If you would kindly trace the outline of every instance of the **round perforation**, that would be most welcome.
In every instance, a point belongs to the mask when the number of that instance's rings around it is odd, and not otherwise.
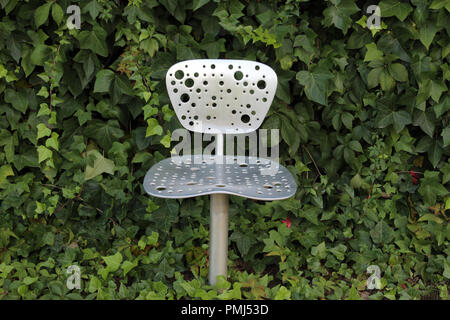
[[[175,73],[175,78],[179,80],[183,79],[184,76],[184,72],[181,70],[177,70]]]

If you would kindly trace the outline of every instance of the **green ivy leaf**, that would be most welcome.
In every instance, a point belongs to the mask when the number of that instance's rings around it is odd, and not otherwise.
[[[192,10],[195,11],[199,9],[203,6],[209,2],[211,1],[209,0],[193,0],[193,6]]]
[[[14,176],[14,173],[12,169],[11,165],[4,165],[0,167],[0,187],[5,182],[7,177],[10,176]]]
[[[428,136],[433,137],[435,126],[434,122],[430,119],[430,116],[426,113],[428,112],[420,112],[418,117],[414,120],[414,125],[419,126]]]
[[[84,179],[86,181],[95,177],[103,173],[114,174],[115,165],[113,161],[104,157],[103,156],[98,150],[91,150],[87,152],[87,156],[91,156],[92,155],[96,158],[92,167],[88,165],[86,166]]]
[[[93,139],[105,150],[109,150],[111,147],[113,142],[123,137],[124,133],[120,128],[119,124],[117,120],[110,120],[106,122],[98,120],[91,120],[84,131],[85,135]]]
[[[370,43],[365,46],[367,49],[366,55],[365,56],[364,61],[371,61],[375,60],[380,59],[383,57],[383,52],[377,49],[377,47],[375,43]]]
[[[333,25],[343,31],[344,35],[346,34],[351,25],[352,21],[350,16],[360,10],[353,0],[342,0],[340,1],[331,1],[331,5],[323,11],[324,18],[323,22],[325,26],[329,26]]]
[[[242,256],[248,255],[247,254],[252,245],[256,242],[255,239],[243,233],[236,231],[230,236],[230,240],[234,241],[236,244],[240,253],[241,253]]]
[[[426,48],[428,50],[434,38],[436,33],[439,29],[435,24],[433,21],[427,21],[427,23],[419,29],[419,38],[422,43]]]
[[[398,63],[394,63],[394,64],[389,65],[389,71],[393,78],[397,81],[399,81],[404,82],[408,80],[408,73],[406,69],[402,64]]]
[[[291,295],[291,293],[286,287],[282,286],[278,289],[278,290],[274,298],[274,300],[285,300],[290,299]]]
[[[434,0],[430,6],[430,9],[436,9],[436,10],[444,8],[445,7],[450,13],[450,0]]]
[[[108,56],[108,50],[106,38],[107,34],[105,30],[95,25],[92,31],[81,31],[77,38],[79,42],[81,49],[86,49],[91,50],[101,56],[106,57]]]
[[[23,90],[16,91],[12,89],[9,88],[5,90],[5,101],[12,104],[13,107],[17,110],[23,113],[27,112],[29,102],[28,97],[25,91]]]
[[[107,256],[103,256],[102,258],[105,262],[107,266],[106,269],[109,272],[114,272],[119,269],[121,263],[123,258],[121,253],[119,252],[117,252],[113,255]]]
[[[384,221],[380,221],[375,226],[370,232],[370,234],[374,243],[381,244],[389,244],[394,238],[394,230]]]
[[[38,155],[38,162],[40,163],[46,160],[47,159],[51,159],[52,157],[52,151],[46,147],[42,145],[41,145],[37,147]]]
[[[318,68],[311,72],[309,71],[299,71],[296,76],[296,78],[300,84],[304,86],[305,92],[308,99],[326,106],[328,103],[328,81],[334,77],[328,70]]]
[[[380,75],[380,78],[379,78],[381,89],[384,91],[389,91],[393,90],[395,86],[395,82],[394,80],[389,73],[385,70],[383,70]]]
[[[64,16],[64,13],[61,7],[58,3],[54,2],[54,3],[52,7],[52,16],[54,20],[59,26],[62,21]]]
[[[127,272],[128,273],[134,268],[138,265],[138,261],[136,260],[133,262],[127,260],[123,262],[121,268],[122,266],[123,272],[123,276],[126,276]]]
[[[449,127],[445,128],[442,132],[441,135],[443,138],[443,146],[444,148],[448,146],[449,144],[450,146],[450,128]]]
[[[380,7],[381,15],[383,17],[389,17],[396,16],[400,21],[404,21],[406,18],[413,10],[409,3],[399,1],[395,0],[384,0],[380,2],[379,2],[378,6]]]
[[[51,132],[51,130],[47,128],[47,126],[43,123],[41,123],[37,125],[37,131],[38,129],[37,138],[38,140],[43,137],[50,136]]]
[[[394,128],[397,133],[401,132],[404,128],[407,125],[412,123],[412,119],[410,113],[406,112],[408,111],[400,110],[402,111],[397,111],[392,114],[393,118],[392,120]]]
[[[115,76],[114,72],[113,71],[108,69],[104,69],[99,71],[96,76],[96,80],[94,86],[94,92],[109,92],[111,85],[112,82]]]
[[[148,137],[154,135],[162,135],[163,131],[163,128],[159,125],[158,121],[154,118],[151,118],[147,120],[147,124],[148,126],[147,128],[145,137]]]
[[[430,171],[426,170],[424,174],[424,178],[420,180],[420,186],[418,191],[424,198],[427,204],[434,205],[436,201],[437,196],[443,196],[448,194],[448,190],[440,183],[439,178],[439,172],[435,171]]]
[[[49,13],[50,7],[52,6],[53,2],[47,2],[47,3],[37,8],[34,12],[34,16],[36,27],[38,28],[47,21]]]

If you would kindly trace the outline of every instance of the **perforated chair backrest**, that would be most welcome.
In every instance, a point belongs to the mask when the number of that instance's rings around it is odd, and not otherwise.
[[[266,65],[258,62],[242,60],[210,59],[197,59],[177,63],[170,68],[166,75],[166,84],[170,100],[178,118],[183,126],[190,131],[215,134],[220,133],[246,133],[256,130],[262,123],[271,104],[277,88],[277,76],[273,69]]]

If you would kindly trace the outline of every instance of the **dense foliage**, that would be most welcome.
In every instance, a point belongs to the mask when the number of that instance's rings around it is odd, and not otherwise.
[[[450,275],[450,227],[445,210],[449,209],[450,96],[448,90],[450,75],[450,0],[314,1],[186,0],[75,1],[0,0],[0,299],[68,298],[107,299],[263,299],[400,299],[447,298]],[[196,58],[227,58],[260,61],[272,67],[278,75],[278,92],[262,127],[281,129],[280,160],[294,175],[299,187],[295,197],[285,201],[263,202],[231,196],[230,208],[229,278],[212,287],[207,284],[208,260],[209,200],[207,196],[177,201],[147,197],[142,186],[144,174],[153,164],[170,156],[171,132],[180,126],[169,101],[164,82],[165,72],[175,62]],[[377,265],[381,271],[381,289],[369,291],[366,287],[368,265]],[[367,6],[378,3],[382,14],[380,30],[367,28]],[[81,290],[66,288],[67,269],[71,264],[81,267]],[[68,29],[66,22],[70,15],[65,10],[70,4],[81,7],[81,29]]]

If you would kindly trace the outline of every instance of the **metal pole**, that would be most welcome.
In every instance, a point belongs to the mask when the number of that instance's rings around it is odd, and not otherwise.
[[[227,277],[227,262],[228,240],[228,213],[229,203],[227,194],[212,194],[210,198],[210,225],[209,268],[209,281],[211,285],[215,285],[218,274]],[[224,139],[223,134],[217,134],[216,139],[216,156],[222,156],[224,148],[223,149]]]

